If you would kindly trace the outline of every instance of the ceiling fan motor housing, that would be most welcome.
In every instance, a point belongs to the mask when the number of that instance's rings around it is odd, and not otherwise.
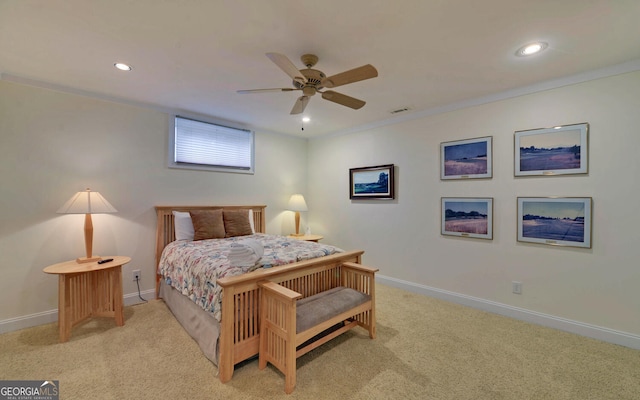
[[[324,87],[320,85],[322,81],[326,76],[323,72],[311,68],[307,69],[299,70],[305,77],[307,79],[307,83],[301,83],[294,80],[293,83],[294,87],[298,89],[303,89],[306,87],[312,87],[316,89],[321,89]]]

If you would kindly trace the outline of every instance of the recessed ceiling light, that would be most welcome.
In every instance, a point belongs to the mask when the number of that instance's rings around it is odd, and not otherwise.
[[[310,118],[308,117],[303,117],[302,120],[304,122],[309,122],[310,120]]]
[[[115,63],[114,66],[118,69],[124,71],[131,71],[132,69],[132,67],[126,64],[122,63]]]
[[[540,52],[547,48],[548,44],[545,42],[534,42],[523,46],[516,51],[515,55],[522,57],[529,56]]]

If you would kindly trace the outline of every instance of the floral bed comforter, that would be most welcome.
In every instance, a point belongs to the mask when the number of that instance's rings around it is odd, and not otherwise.
[[[159,266],[159,272],[167,284],[178,290],[204,309],[213,313],[215,318],[220,322],[221,316],[221,309],[222,289],[216,283],[217,279],[225,277],[239,275],[267,265],[275,267],[299,261],[321,257],[344,251],[333,246],[288,238],[284,236],[261,234],[254,235],[196,241],[175,241],[167,245],[163,251]],[[259,241],[264,246],[264,254],[254,267],[233,267],[227,258],[232,243],[249,238]]]

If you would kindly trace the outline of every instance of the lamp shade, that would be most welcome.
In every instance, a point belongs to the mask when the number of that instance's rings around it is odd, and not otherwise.
[[[94,192],[88,188],[84,191],[78,192],[67,201],[57,212],[63,214],[85,214],[108,213],[114,213],[118,211],[98,192]]]
[[[308,211],[308,207],[307,206],[304,198],[303,195],[299,194],[295,194],[291,196],[291,197],[288,204],[288,210],[293,211]]]
[[[92,192],[88,187],[85,191],[76,193],[73,197],[66,202],[57,212],[63,214],[85,214],[85,219],[84,230],[86,257],[77,258],[75,262],[83,263],[93,262],[99,260],[100,256],[93,256],[92,252],[93,242],[93,227],[91,214],[100,213],[113,213],[117,211],[108,201],[97,192]]]

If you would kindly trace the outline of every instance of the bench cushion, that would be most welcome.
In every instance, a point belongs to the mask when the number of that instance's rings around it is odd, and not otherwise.
[[[296,333],[303,332],[330,319],[335,316],[370,300],[371,296],[350,288],[342,287],[337,287],[309,297],[298,300],[296,307]]]

